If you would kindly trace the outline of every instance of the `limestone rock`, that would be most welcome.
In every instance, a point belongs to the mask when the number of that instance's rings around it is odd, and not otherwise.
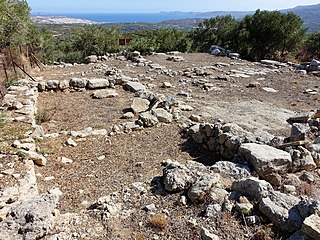
[[[203,227],[202,226],[200,234],[201,236],[201,240],[219,240],[220,238],[216,235],[212,233],[210,233],[210,231]]]
[[[173,115],[166,110],[162,108],[157,108],[153,110],[153,114],[158,118],[159,122],[170,123],[173,121]]]
[[[133,100],[133,101],[130,107],[133,111],[135,113],[139,113],[147,111],[149,108],[150,102],[146,99],[144,99],[136,97]]]
[[[68,89],[70,87],[69,83],[71,82],[68,80],[61,80],[59,83],[59,90],[63,91],[64,90]]]
[[[297,149],[293,150],[292,153],[292,161],[293,159],[292,166],[292,170],[293,172],[300,171],[304,170],[311,171],[315,170],[317,167],[316,163],[314,162],[312,154],[306,149],[301,146],[298,146]]]
[[[89,79],[83,78],[75,78],[71,79],[69,83],[71,85],[69,86],[77,89],[81,88],[85,88],[87,84],[88,80]]]
[[[188,171],[187,167],[177,162],[170,163],[163,171],[164,182],[164,186],[167,191],[172,192],[181,191],[186,189],[190,186],[193,181],[193,180]]]
[[[267,217],[278,227],[282,230],[288,232],[293,232],[299,230],[303,221],[303,220],[297,208],[293,207],[299,203],[299,198],[289,195],[274,191],[269,193],[267,197],[262,199],[259,204],[259,210]]]
[[[173,87],[171,83],[169,82],[163,82],[162,87],[165,88],[172,88]]]
[[[31,199],[23,202],[19,205],[11,209],[10,210],[8,216],[0,225],[0,239],[12,240],[17,239],[24,239],[29,240],[36,239],[40,239],[44,237],[54,225],[54,220],[53,211],[56,207],[58,201],[58,197],[54,195],[47,194],[38,196]]]
[[[94,63],[98,62],[98,56],[96,55],[89,55],[91,56],[87,56],[85,59],[85,63],[88,63],[86,64],[90,63]]]
[[[92,97],[98,99],[110,98],[115,97],[119,95],[115,90],[111,89],[101,89],[103,90],[98,90],[94,92],[93,91]]]
[[[253,143],[245,143],[240,146],[239,151],[239,155],[249,161],[249,162],[254,168],[258,174],[262,177],[272,173],[279,173],[277,172],[283,173],[287,172],[291,167],[292,160],[290,154],[286,152],[272,147],[267,145],[261,145]]]
[[[205,175],[204,175],[195,182],[191,187],[188,192],[188,196],[191,201],[194,202],[204,202],[207,194],[213,185],[219,182],[220,180],[220,175],[218,174],[207,174]]]
[[[143,123],[145,127],[152,127],[156,125],[159,121],[156,116],[153,115],[149,112],[145,112],[141,114],[140,113],[139,118]]]
[[[46,85],[46,89],[49,90],[57,90],[59,86],[59,80],[51,80],[47,81]]]
[[[35,152],[22,150],[20,151],[25,152],[23,153],[27,154],[28,158],[29,159],[33,161],[34,161],[34,163],[40,166],[45,166],[47,162],[47,159],[42,155]]]
[[[77,144],[72,138],[68,138],[66,142],[67,145],[69,146],[76,147],[77,145]]]
[[[90,89],[94,89],[105,88],[109,87],[109,83],[108,79],[89,79],[87,84],[87,88]]]
[[[249,178],[238,180],[234,182],[233,183],[231,188],[233,191],[237,191],[241,193],[242,195],[247,196],[248,196],[254,199],[259,200],[268,196],[271,191],[273,191],[273,188],[270,183],[269,183],[264,180],[259,180],[258,178],[252,177],[250,178]]]
[[[146,87],[142,84],[138,82],[129,82],[127,83],[126,83],[124,87],[126,91],[127,90],[132,92],[145,91],[146,89]]]
[[[305,219],[302,225],[302,232],[306,235],[314,239],[320,239],[320,217],[317,215],[313,214]]]
[[[231,178],[231,180],[237,180],[249,177],[251,176],[250,169],[245,165],[235,163],[227,161],[221,161],[217,162],[209,168],[214,172],[219,173],[223,176],[225,176]]]
[[[59,161],[64,164],[68,164],[73,163],[73,160],[70,159],[65,157],[59,157],[58,160]]]
[[[12,104],[11,108],[14,110],[18,110],[23,108],[23,104],[17,101],[14,101]]]

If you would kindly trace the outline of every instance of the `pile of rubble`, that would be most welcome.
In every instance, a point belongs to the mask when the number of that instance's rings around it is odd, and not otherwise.
[[[304,182],[311,183],[315,180],[311,172],[320,167],[319,157],[320,147],[319,139],[320,133],[320,111],[289,118],[288,122],[292,125],[291,136],[287,138],[275,137],[267,133],[251,133],[234,124],[218,122],[211,124],[206,123],[200,124],[192,124],[185,129],[192,140],[219,156],[220,162],[212,161],[211,166],[204,166],[203,164],[191,161],[184,164],[169,160],[163,171],[163,184],[166,191],[171,192],[187,192],[182,196],[186,205],[188,201],[195,203],[209,203],[206,208],[204,216],[211,218],[224,211],[235,211],[243,215],[246,223],[250,225],[258,224],[260,219],[265,217],[284,232],[294,234],[288,239],[320,239],[320,211],[320,202],[306,196],[302,198],[295,196],[298,188]]]

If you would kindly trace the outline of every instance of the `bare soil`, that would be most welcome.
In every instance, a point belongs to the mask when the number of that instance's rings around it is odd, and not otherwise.
[[[39,191],[44,193],[54,187],[59,187],[63,194],[58,207],[61,213],[76,213],[88,217],[83,225],[75,226],[74,232],[83,233],[79,239],[120,239],[154,239],[155,234],[162,239],[199,239],[200,226],[208,226],[223,239],[265,239],[258,236],[265,234],[279,240],[282,235],[273,231],[266,220],[262,219],[263,224],[248,228],[243,221],[243,217],[224,213],[215,220],[203,218],[204,204],[183,206],[180,202],[181,194],[153,193],[151,184],[155,177],[162,175],[161,161],[171,159],[181,162],[196,160],[210,165],[217,160],[211,154],[185,139],[177,122],[127,134],[90,137],[77,142],[77,147],[66,146],[65,142],[69,136],[61,135],[57,138],[46,138],[38,143],[41,152],[47,155],[48,163],[45,167],[36,167]],[[285,136],[291,131],[285,120],[296,112],[303,112],[317,109],[319,105],[320,95],[308,95],[303,92],[309,88],[319,89],[319,78],[312,76],[300,76],[287,69],[261,76],[254,75],[249,78],[235,78],[227,81],[219,80],[214,78],[232,70],[247,67],[249,63],[245,61],[212,56],[208,54],[182,54],[186,61],[179,63],[169,61],[163,56],[146,56],[147,59],[174,71],[182,71],[187,68],[214,66],[219,62],[239,64],[219,67],[220,71],[214,71],[212,77],[196,77],[192,79],[179,75],[172,77],[152,71],[147,67],[136,67],[131,62],[116,60],[103,62],[110,67],[121,69],[124,75],[134,77],[141,75],[152,77],[153,81],[140,79],[140,83],[156,85],[151,91],[173,97],[194,107],[194,111],[182,113],[186,117],[195,114],[201,115],[205,121],[220,119],[238,124],[251,131],[258,129]],[[41,93],[38,100],[38,109],[44,110],[50,115],[50,121],[42,124],[46,133],[53,133],[74,130],[81,130],[87,127],[111,130],[112,126],[126,121],[121,118],[124,109],[130,106],[133,94],[117,86],[118,98],[97,100],[90,97],[91,91],[77,92],[53,92]],[[102,221],[102,217],[87,210],[98,198],[115,192],[130,188],[134,182],[142,182],[149,191],[135,196],[135,200],[122,203],[131,209],[136,209],[134,213],[125,219],[115,219],[108,222]],[[104,71],[94,71],[91,65],[80,65],[67,68],[48,68],[43,72],[32,73],[46,80],[53,79],[61,80],[76,77],[104,77]],[[152,203],[156,205],[157,213],[162,214],[168,220],[168,226],[163,229],[154,227],[150,222],[150,216],[142,207]],[[191,81],[205,79],[219,90],[206,91],[201,84]],[[60,156],[74,160],[72,164],[63,164],[57,160]],[[83,227],[91,228],[100,224],[103,229],[97,228],[94,234],[86,232]],[[277,94],[264,91],[261,87],[276,88]],[[253,88],[248,87],[249,83],[258,81],[261,86]],[[161,88],[163,82],[170,82],[174,88]],[[181,91],[190,93],[191,98],[178,95]],[[249,67],[258,70],[266,67],[253,65]],[[54,176],[53,180],[45,181],[45,177]],[[102,155],[107,157],[103,160],[97,160]]]

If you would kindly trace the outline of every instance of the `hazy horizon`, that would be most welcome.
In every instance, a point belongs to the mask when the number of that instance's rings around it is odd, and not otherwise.
[[[130,0],[114,1],[109,1],[93,0],[89,1],[83,0],[67,0],[69,1],[61,0],[50,1],[36,0],[27,1],[33,12],[58,13],[154,13],[178,11],[183,12],[200,12],[223,11],[255,11],[256,9],[269,10],[278,10],[290,8],[303,5],[310,5],[319,4],[320,0],[308,0],[302,1],[292,0],[294,1],[284,0],[280,1],[270,0],[267,2],[264,0],[244,0],[240,2],[234,2],[230,0],[225,1],[201,0],[196,1],[190,0],[178,0],[174,1],[170,0],[163,0],[160,2],[151,2],[147,0],[138,0],[134,1]]]

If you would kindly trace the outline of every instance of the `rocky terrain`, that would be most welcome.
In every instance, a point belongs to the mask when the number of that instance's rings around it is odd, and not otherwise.
[[[320,115],[319,110],[319,61],[301,65],[287,64],[266,60],[256,63],[235,58],[217,57],[207,54],[160,53],[142,57],[138,52],[87,57],[86,64],[57,63],[41,72],[34,70],[35,81],[23,79],[8,88],[2,102],[0,121],[1,154],[0,169],[0,239],[44,239],[48,240],[73,239],[290,239],[320,239],[319,191],[320,143],[319,137]]]

